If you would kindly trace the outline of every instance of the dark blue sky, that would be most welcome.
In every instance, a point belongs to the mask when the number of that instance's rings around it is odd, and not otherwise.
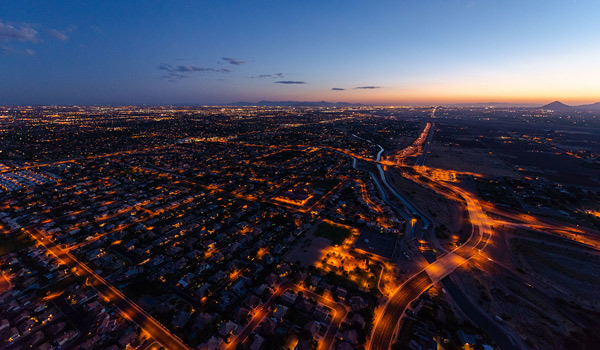
[[[471,0],[330,1],[29,1],[0,1],[0,104],[206,104],[250,100],[320,100],[391,104],[494,101],[541,102],[557,99],[575,103],[600,101],[600,1],[532,0],[475,1]]]

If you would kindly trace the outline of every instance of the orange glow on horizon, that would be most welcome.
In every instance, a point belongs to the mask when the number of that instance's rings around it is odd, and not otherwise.
[[[518,83],[500,82],[492,86],[479,82],[461,84],[457,83],[449,83],[438,85],[425,85],[405,87],[385,86],[379,89],[369,91],[361,90],[348,90],[341,94],[337,92],[305,92],[300,96],[280,96],[281,100],[293,99],[312,100],[342,100],[352,103],[360,103],[370,105],[393,106],[431,106],[443,104],[494,103],[536,104],[543,105],[558,100],[567,104],[591,104],[599,101],[598,88],[590,87],[580,87],[573,84],[554,88],[550,87],[532,87],[530,83],[525,80],[524,84]]]

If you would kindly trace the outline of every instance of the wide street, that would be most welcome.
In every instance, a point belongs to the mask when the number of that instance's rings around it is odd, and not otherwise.
[[[188,348],[180,339],[173,335],[163,326],[132,301],[126,298],[123,294],[84,264],[79,261],[71,254],[54,243],[35,228],[27,230],[30,234],[37,242],[69,267],[76,269],[75,273],[80,276],[86,278],[88,284],[92,286],[107,301],[118,308],[123,316],[139,325],[142,330],[148,334],[162,345],[168,349],[175,350]]]
[[[376,321],[370,345],[370,348],[374,350],[388,350],[391,344],[394,333],[399,320],[403,313],[411,301],[415,299],[433,284],[426,271],[423,270],[413,276],[397,289],[388,302],[381,317]]]

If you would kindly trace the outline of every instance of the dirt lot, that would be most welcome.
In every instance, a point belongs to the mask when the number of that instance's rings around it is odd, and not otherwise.
[[[488,150],[479,148],[464,148],[453,146],[447,146],[437,143],[433,143],[430,148],[430,153],[425,164],[430,167],[467,172],[471,172],[492,177],[506,176],[517,177],[521,176],[508,165],[504,161],[493,154],[490,154]]]
[[[390,171],[391,179],[394,184],[397,184],[396,188],[400,189],[403,194],[419,209],[423,210],[440,226],[445,225],[450,233],[457,233],[462,227],[462,211],[459,204],[444,197],[429,189],[415,183],[401,176],[395,171]]]
[[[321,261],[324,252],[333,242],[323,237],[319,237],[315,236],[311,233],[307,233],[305,237],[291,250],[285,255],[284,259],[293,263],[300,260],[301,265],[305,267],[311,266]]]
[[[564,294],[565,299],[571,300],[575,299],[584,306],[600,310],[600,254],[578,246],[562,243],[555,239],[549,239],[544,237],[542,242],[534,237],[528,238],[514,238],[510,240],[511,247],[515,254],[520,267],[539,279],[550,282],[556,291],[556,295]]]
[[[484,256],[470,262],[457,270],[454,275],[459,282],[461,287],[484,312],[489,306],[489,316],[499,315],[524,341],[526,345],[533,349],[593,349],[597,343],[597,332],[592,331],[600,327],[600,254],[561,240],[543,235],[520,231],[514,231],[507,236],[511,252],[506,250],[507,259],[490,261]]]

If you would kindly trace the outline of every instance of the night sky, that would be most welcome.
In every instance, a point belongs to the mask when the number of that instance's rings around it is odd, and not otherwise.
[[[600,101],[600,0],[545,0],[491,1],[457,0],[335,1],[281,0],[273,1],[45,1],[0,1],[0,104],[220,104],[241,101],[276,100],[342,101],[381,104],[425,104],[475,102],[545,103],[558,99],[567,103],[586,103]]]

